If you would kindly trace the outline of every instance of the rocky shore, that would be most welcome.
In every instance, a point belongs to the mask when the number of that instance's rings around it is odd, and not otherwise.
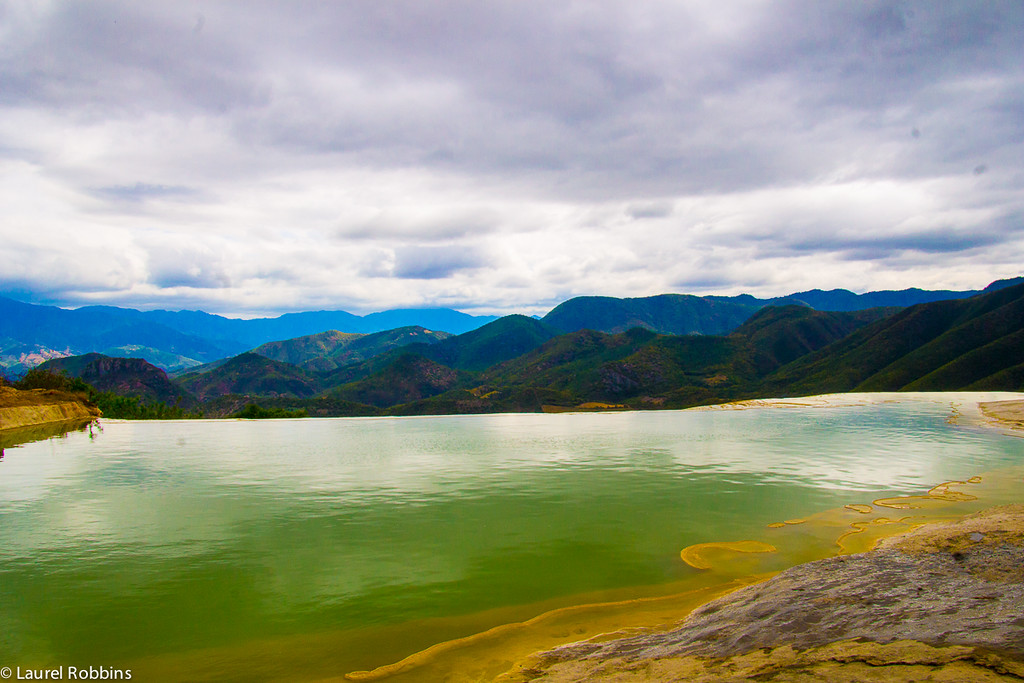
[[[783,683],[886,681],[1024,681],[1024,505],[1009,505],[982,511],[953,523],[933,523],[884,541],[871,552],[830,558],[793,567],[764,582],[746,587],[699,607],[672,628],[613,639],[603,638],[563,646],[533,655],[499,679],[505,683],[676,681],[719,683],[755,680]],[[1018,398],[967,404],[969,422],[999,428],[1024,437],[1024,401]],[[821,406],[887,400],[883,395],[847,395],[733,404],[712,409]],[[955,408],[952,423],[962,416]]]
[[[837,557],[801,565],[702,606],[673,629],[602,642],[575,643],[536,655],[500,680],[510,683],[572,681],[746,681],[987,681],[1024,680],[1024,504],[989,509],[952,524],[934,524],[886,541],[869,553]]]

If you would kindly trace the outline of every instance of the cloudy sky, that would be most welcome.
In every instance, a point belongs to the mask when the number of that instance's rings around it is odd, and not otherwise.
[[[862,291],[911,287],[975,289],[1024,269],[1024,2],[987,2],[519,0],[354,0],[346,2],[140,2],[0,0],[0,292],[19,299],[70,306],[104,303],[142,308],[196,308],[241,317],[329,307],[360,313],[396,307],[443,306],[479,313],[540,313],[574,295],[646,296],[665,292],[776,295],[817,287]]]

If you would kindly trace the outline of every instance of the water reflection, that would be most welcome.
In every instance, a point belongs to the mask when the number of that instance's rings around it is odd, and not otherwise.
[[[335,645],[331,652],[305,665],[320,676],[392,662],[437,642],[577,603],[581,594],[604,600],[649,590],[650,596],[702,573],[679,558],[686,546],[757,539],[769,523],[783,523],[776,535],[818,533],[799,521],[819,511],[927,491],[938,483],[1021,461],[1024,441],[947,426],[947,405],[923,403],[832,410],[806,409],[733,413],[642,413],[484,416],[452,418],[141,422],[109,421],[55,440],[24,443],[8,451],[0,475],[0,662],[64,659],[184,661],[199,652],[251,654],[269,643],[309,655],[294,643],[322,636]],[[745,562],[772,564],[780,559],[725,549]]]
[[[91,418],[84,420],[74,420],[48,423],[11,429],[0,430],[0,457],[2,457],[3,449],[60,436],[65,436],[70,433],[88,430],[91,439],[93,435],[93,424],[95,420]]]

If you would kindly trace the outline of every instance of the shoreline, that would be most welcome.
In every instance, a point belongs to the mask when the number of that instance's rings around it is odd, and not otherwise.
[[[979,408],[989,426],[1006,430],[1004,433],[1015,436],[1024,436],[1024,399],[1013,399],[999,401],[983,402],[979,404]]]
[[[563,683],[594,680],[622,682],[684,680],[702,683],[763,679],[775,681],[912,681],[937,680],[1018,681],[1024,678],[1024,504],[991,507],[952,521],[933,522],[877,541],[867,552],[801,563],[761,582],[737,590],[697,607],[669,630],[630,636],[612,634],[535,653],[495,680],[504,683]],[[911,394],[841,394],[743,401],[694,408],[689,410],[731,410],[839,407],[924,399],[951,404],[950,425],[998,429],[1010,436],[1024,437],[1024,395],[1013,392],[932,392]]]
[[[662,658],[645,658],[629,663],[602,664],[601,671],[585,669],[595,663],[580,656],[574,659],[572,649],[623,642],[637,638],[657,638],[674,624],[687,623],[693,615],[702,614],[711,605],[720,603],[739,593],[757,591],[775,578],[762,576],[758,582],[746,588],[734,586],[722,597],[697,603],[671,617],[666,614],[661,626],[609,630],[602,635],[545,650],[540,647],[528,656],[512,655],[511,668],[471,680],[491,680],[503,683],[548,682],[586,680],[618,681],[651,680],[738,681],[747,677],[711,675],[705,679],[696,669],[684,672],[656,671]],[[1003,413],[1002,404],[1024,404],[1024,392],[888,392],[883,393],[837,394],[789,398],[759,399],[685,409],[698,411],[845,407],[924,400],[950,407],[950,414],[946,422],[952,426],[977,428],[1020,429],[1013,421],[1013,416],[996,418]],[[972,680],[991,680],[974,677],[980,670],[975,667],[976,648],[966,646],[951,657],[952,650],[944,645],[938,648],[919,641],[897,645],[885,643],[864,645],[858,642],[840,642],[841,638],[835,638],[805,657],[795,652],[791,646],[779,645],[766,666],[780,672],[781,678],[770,678],[777,681],[796,680],[845,680],[833,672],[818,678],[787,678],[784,669],[799,660],[801,666],[815,667],[826,660],[834,664],[836,659],[850,658],[851,664],[865,659],[874,662],[870,667],[897,667],[900,672],[882,680],[918,680],[907,677],[907,667],[948,667],[954,681],[958,670],[971,672],[960,677]],[[781,574],[824,563],[842,562],[863,556],[876,557],[877,550],[868,550],[887,537],[902,538],[914,532],[923,522],[907,521],[913,517],[890,519],[885,517],[869,520],[846,525],[846,531],[835,541],[839,547],[838,556],[799,563],[785,570]],[[420,666],[427,665],[432,656],[476,642],[480,639],[493,639],[506,629],[499,627],[487,633],[439,644],[394,663],[371,671],[351,672],[341,680],[368,680],[396,678],[403,680],[428,680],[416,674]],[[957,501],[973,500],[974,496],[950,490],[950,486],[956,484],[973,485],[981,477],[973,477],[970,482],[949,482],[936,486],[925,496],[907,496],[915,501],[931,497],[958,505]],[[949,519],[979,514],[977,507],[957,514],[925,512],[924,519],[940,519],[939,526],[950,525]],[[880,508],[873,511],[876,516],[889,507],[899,509],[904,505],[889,505],[879,499]],[[846,510],[861,513],[872,506],[847,505]],[[1024,651],[1008,660],[1008,666],[1016,666],[1017,659],[1024,663]],[[917,607],[930,614],[927,597]],[[773,526],[785,527],[807,520],[795,520]],[[752,670],[750,675],[762,675],[769,670],[764,668],[759,674]],[[790,663],[780,668],[779,657]],[[1022,551],[1019,564],[1024,565],[1024,551]],[[1020,674],[1024,678],[1024,664],[1021,664]],[[526,624],[508,625],[519,629]],[[738,664],[744,655],[736,655]],[[851,554],[852,548],[863,553]],[[1019,619],[1024,625],[1024,611]],[[1019,636],[1024,643],[1024,630]],[[1019,603],[1024,604],[1024,593]],[[905,575],[901,583],[907,584]],[[537,621],[545,616],[538,614]],[[1018,430],[1014,435],[1023,436]],[[475,661],[469,668],[476,668]],[[1021,516],[1024,521],[1024,505]],[[882,499],[893,502],[897,499]]]
[[[806,563],[702,605],[671,630],[609,640],[577,642],[535,654],[498,679],[503,683],[557,683],[594,680],[623,682],[684,680],[705,683],[759,679],[778,681],[914,681],[951,680],[995,681],[1024,679],[1024,504],[994,507],[953,522],[938,522],[883,540],[874,551]]]
[[[658,610],[660,621],[639,625],[631,631],[595,618],[604,608],[603,603],[573,605],[566,609],[538,612],[537,616],[517,623],[512,620],[487,632],[482,631],[469,637],[446,641],[421,651],[404,660],[366,672],[350,672],[349,680],[362,678],[371,680],[375,678],[390,679],[393,675],[396,680],[437,680],[430,677],[430,672],[441,670],[442,666],[435,667],[431,661],[436,654],[447,660],[450,654],[455,654],[457,662],[446,661],[443,666],[454,663],[456,667],[452,669],[460,676],[457,680],[515,680],[500,677],[509,675],[509,668],[516,662],[526,661],[526,657],[536,653],[551,651],[550,648],[567,647],[559,644],[575,640],[582,640],[595,633],[604,633],[584,642],[602,642],[637,634],[659,632],[677,622],[693,609],[699,610],[715,596],[706,593],[698,602],[687,606],[662,604],[662,600],[673,596],[665,596],[652,600],[626,600],[622,602],[623,613],[633,619],[642,609]],[[1003,403],[1024,403],[1024,394],[1005,392],[930,392],[926,394],[843,394],[793,398],[763,399],[735,404],[724,404],[694,408],[689,410],[726,410],[768,408],[842,407],[927,399],[933,405],[949,409],[950,414],[945,422],[963,427],[1010,429],[1015,425],[998,423],[982,411],[991,404],[995,406],[989,412],[1001,413]],[[830,528],[837,528],[836,535],[840,533],[836,522],[845,527],[846,535],[851,533],[851,521],[854,526],[862,525],[866,528],[854,531],[847,546],[840,544],[839,552],[846,557],[845,553],[858,552],[866,548],[881,536],[890,535],[898,530],[911,528],[922,519],[929,519],[958,517],[977,510],[986,505],[985,498],[974,504],[953,503],[934,514],[931,507],[922,511],[925,517],[911,517],[909,523],[899,519],[892,520],[901,523],[884,525],[873,519],[880,514],[887,514],[897,518],[903,515],[918,513],[899,512],[894,509],[882,509],[888,507],[882,500],[897,500],[893,499],[881,499],[871,502],[876,508],[870,517],[854,505],[847,505],[847,511],[844,517],[834,516],[826,521]],[[560,639],[543,644],[536,644],[529,649],[514,649],[504,647],[508,637],[533,639],[530,631],[550,616],[552,620],[560,622],[556,630],[566,629]],[[807,519],[788,520],[767,526],[779,528],[768,533],[787,533],[801,534],[820,521],[816,514]],[[486,676],[474,677],[480,655],[491,656],[492,648],[498,659],[504,660],[505,666],[499,670],[489,669]],[[600,631],[590,630],[588,634],[569,637],[565,635],[583,632],[574,630],[581,624],[589,624]],[[949,491],[948,486],[958,482],[949,482],[933,487],[932,491],[944,496]],[[876,652],[870,656],[890,659],[896,656],[891,649],[880,653]],[[923,659],[941,657],[931,650],[921,650]],[[1011,498],[1003,497],[994,499],[998,501],[1017,501],[1021,498],[1015,495]],[[995,471],[990,479],[984,471],[986,482],[1000,481]],[[933,419],[938,423],[946,412],[937,412]],[[972,491],[976,484],[973,480],[981,477],[973,477],[966,489]],[[1011,482],[1016,492],[1018,477],[1015,476]],[[767,575],[762,574],[756,578],[762,582]],[[848,648],[861,647],[856,644],[842,646]],[[785,650],[779,650],[778,656],[785,656]],[[988,483],[977,488],[988,490]],[[983,398],[999,400],[979,401]],[[838,656],[834,650],[829,650],[833,655]],[[964,477],[974,472],[962,473]],[[550,680],[537,677],[538,681]],[[713,553],[720,549],[711,548]],[[868,505],[858,506],[870,509]],[[713,555],[710,560],[714,563],[715,559]],[[1012,416],[1002,420],[1012,420]],[[356,418],[361,419],[380,419],[376,418]],[[987,505],[996,504],[990,501]],[[956,498],[948,498],[951,502]]]

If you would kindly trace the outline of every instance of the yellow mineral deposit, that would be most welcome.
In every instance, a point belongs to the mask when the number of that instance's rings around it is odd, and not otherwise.
[[[502,679],[514,661],[528,667],[529,655],[561,644],[595,638],[622,637],[636,631],[669,628],[701,604],[740,587],[766,579],[779,569],[759,566],[749,573],[748,559],[764,552],[766,558],[779,556],[773,562],[786,566],[838,554],[866,553],[885,539],[932,522],[954,519],[974,511],[975,505],[988,505],[1003,498],[999,482],[1021,479],[1016,467],[1012,472],[994,473],[983,480],[991,483],[991,490],[985,489],[982,476],[939,484],[923,495],[881,498],[870,504],[854,503],[803,518],[769,524],[772,543],[754,540],[710,542],[691,545],[679,552],[683,563],[701,571],[688,580],[675,585],[673,594],[601,602],[599,596],[580,596],[581,604],[544,611],[534,618],[498,626],[471,636],[443,642],[391,664],[368,671],[349,672],[344,679],[366,681],[387,679],[405,682],[443,680],[453,683]],[[895,510],[908,511],[907,515],[869,515]],[[970,494],[958,489],[967,487],[973,489]]]
[[[498,626],[474,635],[441,643],[396,662],[367,671],[348,672],[343,679],[353,681],[373,681],[389,679],[411,683],[444,680],[450,683],[471,683],[494,680],[510,669],[513,663],[528,658],[531,654],[569,642],[613,636],[618,637],[678,621],[702,604],[767,577],[752,577],[671,595],[578,605],[549,611],[526,621]]]
[[[717,555],[716,551],[723,551],[739,553],[761,553],[776,552],[777,548],[770,544],[758,541],[746,540],[735,542],[715,542],[696,544],[683,549],[680,553],[681,559],[689,565],[697,569],[711,569],[713,564],[708,555]]]
[[[782,522],[777,522],[771,523],[766,526],[769,528],[783,528],[787,526],[799,525],[806,523],[807,519],[796,518],[798,519],[792,519],[786,520]]]

